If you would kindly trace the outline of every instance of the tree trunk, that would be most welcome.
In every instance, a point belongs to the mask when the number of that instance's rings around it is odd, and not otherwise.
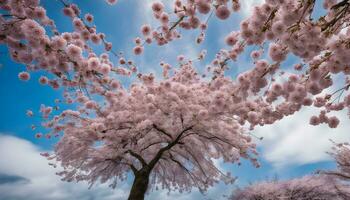
[[[144,200],[144,197],[148,187],[149,178],[150,172],[147,170],[141,170],[135,174],[135,176],[133,184],[129,195],[128,200]]]

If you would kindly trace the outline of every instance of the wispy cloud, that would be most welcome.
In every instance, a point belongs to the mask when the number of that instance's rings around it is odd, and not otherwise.
[[[49,166],[47,160],[41,156],[39,154],[41,150],[33,144],[28,141],[12,136],[4,135],[0,135],[0,158],[1,162],[0,169],[0,199],[5,200],[11,200],[15,199],[22,200],[67,200],[72,199],[91,200],[95,199],[110,200],[108,199],[119,200],[126,199],[128,194],[128,185],[122,184],[118,188],[113,190],[106,185],[97,185],[90,190],[88,189],[88,185],[85,183],[72,183],[62,182],[59,176],[55,175],[56,170]]]
[[[260,5],[265,2],[263,1],[265,0],[242,0],[241,2],[240,0],[241,6],[241,11],[244,17],[246,17],[250,15],[252,13],[254,6]]]
[[[291,165],[300,165],[320,162],[332,159],[325,152],[330,151],[332,144],[328,139],[331,139],[337,142],[346,141],[350,141],[349,129],[350,131],[350,124],[347,122],[348,118],[346,111],[334,113],[342,121],[338,128],[334,129],[329,128],[328,125],[324,125],[315,126],[309,125],[309,118],[314,114],[319,112],[319,110],[311,108],[306,108],[292,116],[289,116],[273,125],[269,125],[264,127],[258,127],[253,133],[259,136],[263,136],[264,138],[260,145],[262,148],[262,154],[264,158],[277,168],[282,168]]]

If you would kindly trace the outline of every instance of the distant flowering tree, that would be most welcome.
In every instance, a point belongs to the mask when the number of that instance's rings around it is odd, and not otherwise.
[[[316,0],[267,0],[261,5],[254,7],[252,15],[241,22],[238,30],[233,30],[223,39],[230,48],[220,50],[207,68],[206,76],[198,73],[193,63],[182,55],[178,56],[178,68],[162,61],[163,78],[156,79],[154,74],[143,74],[139,72],[135,63],[116,51],[103,33],[98,32],[91,14],[82,14],[78,6],[64,0],[56,1],[62,6],[63,14],[72,20],[73,31],[61,33],[53,20],[49,18],[38,0],[0,0],[0,43],[8,48],[11,58],[15,61],[26,65],[26,70],[18,74],[19,80],[30,81],[30,73],[34,71],[45,71],[48,75],[39,77],[38,83],[64,89],[64,102],[74,105],[72,110],[58,111],[58,107],[42,106],[40,110],[44,119],[43,125],[52,131],[46,137],[61,136],[53,154],[43,154],[55,164],[63,166],[63,171],[58,174],[68,181],[88,181],[91,185],[98,181],[104,182],[112,180],[111,186],[116,187],[117,181],[126,179],[127,172],[132,172],[135,176],[129,200],[143,199],[147,188],[161,186],[170,190],[189,191],[193,186],[203,191],[218,181],[232,182],[233,177],[220,171],[214,163],[213,158],[239,164],[240,157],[249,159],[258,167],[255,146],[244,125],[251,129],[273,123],[298,111],[304,106],[313,106],[320,109],[320,113],[311,117],[309,123],[315,126],[325,122],[330,128],[336,128],[340,122],[336,116],[329,116],[331,111],[340,111],[350,107],[350,96],[347,92],[350,86],[350,57],[349,0],[323,0],[324,15],[314,20],[313,16]],[[159,1],[152,4],[153,16],[161,23],[157,28],[146,24],[141,26],[141,37],[135,38],[134,54],[140,56],[147,49],[146,45],[154,42],[161,46],[179,39],[183,30],[197,29],[201,32],[194,42],[203,43],[210,18],[214,16],[224,21],[240,9],[240,0],[174,0],[172,10]],[[246,51],[247,46],[257,47],[250,53],[253,63],[253,67],[241,73],[234,79],[225,76],[230,61],[235,61],[239,55]],[[283,70],[281,66],[292,54],[299,62],[290,70]],[[130,77],[132,83],[130,87],[124,88],[118,77]],[[103,45],[105,52],[97,56],[91,44]],[[328,91],[340,80],[341,87],[333,92]],[[111,62],[110,56],[118,56],[118,63]],[[206,54],[204,49],[197,58],[202,60]],[[324,178],[314,177],[311,181],[322,182]],[[110,4],[115,4],[117,0],[106,0]],[[27,111],[28,117],[35,114],[31,111]],[[43,134],[35,134],[39,139]]]
[[[350,199],[350,187],[349,183],[350,177],[350,154],[349,143],[345,142],[346,143],[334,143],[333,150],[329,153],[334,159],[337,165],[337,170],[319,170],[316,175],[311,175],[286,181],[266,181],[255,183],[244,188],[239,188],[233,191],[233,193],[229,199],[233,200],[272,199],[284,199],[288,200],[301,199],[328,199],[343,200]]]
[[[334,159],[337,165],[337,170],[327,171],[320,171],[321,174],[324,174],[332,176],[341,180],[350,181],[350,147],[349,143],[345,142],[343,143],[335,143],[332,149],[334,150],[328,153],[334,158]]]
[[[266,181],[258,183],[253,184],[242,189],[236,189],[233,193],[229,198],[231,200],[274,200],[302,200],[306,199],[315,200],[326,200],[330,199],[339,200],[346,200],[350,198],[350,193],[349,186],[328,176],[303,176],[305,177],[283,181]]]

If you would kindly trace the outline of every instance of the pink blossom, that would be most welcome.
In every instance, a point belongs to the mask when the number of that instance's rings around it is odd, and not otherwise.
[[[39,83],[43,85],[49,84],[48,83],[48,78],[45,76],[41,76],[39,79]]]
[[[294,69],[298,71],[302,70],[303,65],[301,64],[295,64],[294,67]]]
[[[113,5],[117,3],[117,0],[106,0],[108,4]]]
[[[97,69],[100,65],[100,60],[96,57],[92,57],[90,58],[89,58],[88,62],[88,66],[90,70]]]
[[[111,51],[112,47],[112,43],[108,42],[106,43],[105,44],[105,50],[107,51]]]
[[[125,58],[121,57],[119,60],[120,65],[121,64],[125,64],[126,63]]]
[[[163,3],[159,2],[154,2],[152,5],[152,10],[156,13],[161,13],[163,11],[164,7]]]
[[[82,55],[82,51],[80,47],[79,47],[75,45],[71,44],[67,46],[67,53],[71,59],[76,60],[74,61],[80,60]]]
[[[239,1],[233,1],[232,4],[232,10],[236,12],[238,12],[240,10],[241,6]]]
[[[40,153],[41,156],[45,157],[49,157],[51,155],[47,152],[43,152],[45,153]]]
[[[18,78],[23,81],[28,81],[30,78],[30,74],[27,72],[21,72],[18,74]]]
[[[284,33],[285,33],[286,26],[285,25],[282,21],[277,21],[279,22],[275,22],[272,27],[272,31],[274,34],[275,35],[280,35]]]
[[[30,117],[34,115],[32,111],[31,110],[27,110],[26,113],[27,116]]]
[[[62,9],[64,10],[63,11],[64,15],[71,17],[74,17],[75,15],[74,10],[70,7],[66,7]]]
[[[98,44],[99,44],[101,40],[99,36],[100,35],[95,34],[91,34],[90,38],[93,43]]]
[[[344,97],[344,102],[346,106],[350,106],[350,95],[348,95]]]
[[[88,13],[88,14],[85,15],[85,17],[86,21],[91,23],[91,21],[92,23],[94,19],[93,15],[92,15]]]
[[[200,0],[200,2],[199,0],[197,4],[198,8],[198,11],[203,14],[205,14],[209,13],[210,9],[211,11],[210,3],[208,3],[208,2],[204,0]]]
[[[169,22],[169,15],[168,14],[163,12],[160,17],[160,19],[161,23],[166,24]]]
[[[120,84],[119,81],[115,80],[114,79],[111,83],[111,87],[115,89],[116,89],[120,88]]]
[[[238,37],[239,33],[235,32],[231,32],[225,39],[227,45],[232,46],[236,44],[238,40]]]
[[[142,54],[143,50],[143,47],[141,46],[136,46],[133,50],[134,54],[137,55],[138,55]]]
[[[46,17],[46,10],[42,7],[35,7],[35,10],[34,11],[37,18],[42,20],[43,19]]]
[[[146,24],[142,26],[141,29],[141,33],[145,36],[146,36],[150,35],[151,29],[150,25]]]
[[[84,24],[82,20],[78,18],[74,18],[73,20],[73,24],[75,28],[76,29],[80,31],[82,31],[84,27]]]
[[[328,124],[330,128],[336,128],[339,124],[339,119],[337,117],[333,116],[334,117],[330,117],[328,121]]]
[[[309,124],[310,122],[310,124],[315,126],[320,124],[320,121],[318,117],[316,116],[312,116],[310,119]]]
[[[94,109],[96,107],[96,103],[93,101],[89,101],[85,103],[85,107],[88,109]]]
[[[261,54],[260,51],[253,51],[251,54],[251,58],[255,60],[259,58]]]
[[[220,5],[216,10],[215,15],[216,13],[216,15],[219,19],[223,20],[227,19],[230,15],[230,12],[228,8],[226,8],[228,7],[224,5]]]
[[[102,64],[101,67],[101,73],[105,75],[108,75],[109,71],[110,73],[111,67],[110,66],[106,64]]]
[[[137,37],[138,38],[135,38],[134,42],[135,40],[135,44],[140,45],[142,41],[141,38]]]

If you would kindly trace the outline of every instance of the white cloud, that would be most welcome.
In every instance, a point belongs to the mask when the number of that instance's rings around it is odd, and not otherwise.
[[[0,135],[0,159],[1,163],[0,168],[0,174],[16,177],[29,181],[17,181],[0,184],[0,199],[5,200],[21,199],[32,200],[48,200],[83,199],[100,199],[107,200],[111,199],[115,200],[122,199],[126,199],[128,194],[128,186],[122,184],[117,188],[113,190],[106,185],[97,185],[90,190],[88,190],[88,185],[85,183],[72,183],[62,182],[59,176],[55,175],[56,170],[49,166],[48,165],[48,161],[43,157],[39,155],[40,149],[28,141],[12,136],[4,135]]]
[[[262,147],[262,156],[273,165],[278,168],[286,167],[289,165],[299,165],[315,163],[325,161],[331,161],[332,159],[326,152],[330,151],[333,144],[330,139],[336,142],[350,142],[350,136],[349,132],[350,128],[348,109],[345,109],[341,111],[333,111],[326,115],[331,116],[339,117],[340,123],[337,128],[333,129],[326,124],[322,124],[317,126],[313,126],[309,124],[310,117],[320,113],[320,109],[313,107],[303,107],[302,109],[291,116],[286,117],[272,125],[268,125],[263,127],[257,127],[252,133],[260,137],[265,137],[262,141],[257,141],[258,146]],[[317,96],[322,96],[332,93],[343,86],[345,78],[344,75],[338,75],[340,74],[331,76],[335,84],[325,90]],[[284,80],[282,77],[277,77],[277,81]],[[285,78],[289,73],[287,69]]]
[[[164,0],[143,0],[141,1],[137,1],[138,7],[138,12],[137,12],[142,18],[144,22],[152,25],[153,26],[158,25],[158,21],[154,18],[152,7],[152,4],[155,2],[161,2],[164,4],[165,8],[165,10],[172,10],[173,2],[174,1]]]
[[[314,163],[322,161],[326,161],[332,159],[325,153],[331,149],[332,143],[328,140],[331,139],[337,142],[346,141],[350,141],[350,136],[349,132],[350,128],[349,119],[345,111],[331,113],[331,116],[336,115],[341,121],[340,125],[335,129],[331,129],[325,124],[317,126],[309,125],[309,118],[319,112],[319,110],[312,108],[306,108],[292,116],[289,116],[274,124],[263,127],[259,127],[253,131],[253,134],[265,137],[262,141],[257,143],[262,147],[262,156],[268,161],[278,168],[285,167],[288,165],[298,165]]]
[[[244,17],[246,17],[250,15],[252,13],[254,6],[260,5],[260,4],[264,3],[264,0],[242,0],[241,2],[240,0],[241,6],[241,11]]]

